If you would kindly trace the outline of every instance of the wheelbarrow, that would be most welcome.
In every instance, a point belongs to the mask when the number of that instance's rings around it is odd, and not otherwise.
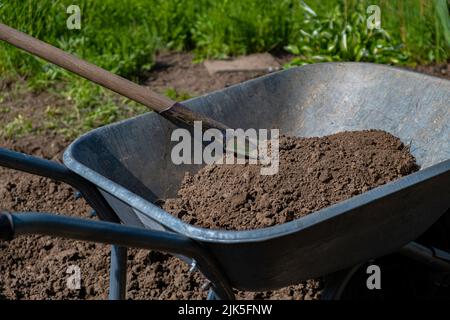
[[[324,296],[338,298],[355,267],[369,260],[397,252],[445,272],[450,272],[450,254],[446,251],[420,244],[414,241],[450,209],[450,81],[392,67],[365,63],[323,63],[294,68],[274,73],[199,97],[184,102],[194,110],[235,128],[278,128],[282,134],[307,137],[327,135],[346,130],[380,129],[389,132],[408,144],[421,169],[417,172],[290,222],[262,229],[242,231],[211,230],[187,224],[159,207],[156,200],[175,196],[185,172],[195,173],[202,165],[174,165],[171,160],[171,133],[177,126],[152,112],[93,130],[74,141],[63,154],[64,165],[0,148],[0,165],[56,179],[70,184],[81,192],[103,221],[92,221],[47,214],[29,213],[3,213],[0,217],[0,233],[5,240],[18,235],[33,233],[113,244],[110,286],[110,299],[124,298],[126,246],[165,251],[183,257],[198,268],[212,282],[209,298],[233,299],[233,289],[254,291],[273,290],[313,278],[331,275],[333,286]]]

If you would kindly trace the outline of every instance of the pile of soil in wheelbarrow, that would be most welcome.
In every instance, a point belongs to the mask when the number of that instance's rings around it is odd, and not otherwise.
[[[344,132],[320,138],[298,138],[284,136],[280,137],[279,154],[280,161],[278,174],[272,175],[260,175],[260,165],[207,165],[193,176],[187,173],[179,190],[177,198],[167,199],[162,205],[164,209],[188,223],[207,228],[233,230],[244,230],[267,227],[287,222],[312,213],[318,210],[419,170],[414,158],[409,152],[409,147],[404,145],[399,139],[388,133],[381,131],[372,130],[368,131]],[[238,298],[251,299],[319,299],[323,284],[321,279],[311,280],[276,291],[256,293],[237,292]]]
[[[368,131],[344,132],[320,138],[299,138],[283,136],[280,139],[279,154],[280,159],[279,172],[273,175],[264,175],[260,173],[261,165],[251,164],[222,165],[218,164],[206,166],[193,176],[187,173],[176,198],[166,200],[163,206],[169,212],[188,223],[212,229],[243,230],[267,227],[288,222],[406,175],[418,170],[414,157],[409,153],[409,149],[397,138],[383,131]]]

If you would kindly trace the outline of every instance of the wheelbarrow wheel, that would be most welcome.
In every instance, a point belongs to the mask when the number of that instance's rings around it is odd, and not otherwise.
[[[393,254],[367,263],[359,267],[351,276],[341,289],[339,297],[335,297],[344,300],[382,300],[415,299],[450,299],[450,278],[449,274],[444,273],[433,270],[427,266],[411,260],[398,254]],[[367,274],[367,267],[372,264],[379,266],[381,271],[381,288],[369,290],[366,284],[367,279],[370,275]]]
[[[325,287],[321,298],[327,300],[333,299],[356,300],[380,300],[403,299],[450,299],[450,274],[448,271],[436,270],[427,265],[397,253],[370,261],[366,263],[335,273],[325,278]],[[421,236],[417,240],[420,244],[440,248],[450,252],[450,211],[447,211],[440,219]],[[367,280],[370,275],[367,271],[368,266],[374,264],[380,268],[381,276],[381,289],[368,289]]]

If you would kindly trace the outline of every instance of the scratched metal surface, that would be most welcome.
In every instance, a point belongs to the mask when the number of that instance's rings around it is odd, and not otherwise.
[[[299,80],[304,86],[299,84],[295,99],[297,103],[283,113],[286,126],[290,133],[302,136],[320,136],[347,130],[380,129],[387,131],[401,138],[403,142],[411,146],[411,150],[420,165],[425,168],[450,158],[450,90],[449,81],[431,77],[417,73],[383,67],[374,68],[369,64],[360,64],[349,67],[345,64],[330,65],[325,63],[315,70],[322,76],[316,77],[311,72],[313,68],[305,69],[297,75],[296,79],[301,79],[304,72],[305,80]]]

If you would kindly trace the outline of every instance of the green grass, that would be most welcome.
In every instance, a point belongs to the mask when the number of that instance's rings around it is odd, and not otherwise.
[[[115,73],[133,80],[137,79],[141,73],[151,68],[158,40],[156,36],[155,25],[147,24],[150,2],[131,0],[126,2],[107,0],[97,1],[45,0],[38,1],[32,0],[2,0],[3,5],[0,9],[0,21],[74,54]],[[70,101],[69,105],[73,105],[73,109],[69,109],[63,113],[65,125],[61,125],[61,130],[71,136],[98,126],[115,121],[130,115],[130,110],[118,106],[123,100],[107,90],[69,73],[64,70],[42,60],[31,56],[4,43],[0,43],[0,73],[4,78],[24,77],[28,79],[28,86],[35,90],[46,89],[55,85],[57,94]],[[74,3],[80,4],[82,15],[82,30],[68,30],[66,26],[66,7]],[[142,112],[144,108],[137,106],[131,114]],[[10,127],[15,128],[18,123],[13,123]],[[133,106],[137,104],[128,103]]]
[[[2,131],[3,131],[2,134],[9,138],[15,137],[19,137],[31,132],[32,132],[33,128],[33,125],[32,120],[25,117],[21,115],[18,115],[10,122],[4,127]]]
[[[156,47],[156,31],[151,29],[156,26],[151,26],[146,23],[145,10],[142,5],[145,1],[130,0],[125,2],[108,0],[96,1],[77,1],[80,5],[82,14],[82,30],[68,30],[66,26],[67,13],[65,8],[75,2],[71,0],[43,0],[39,1],[31,0],[2,0],[4,4],[0,10],[0,17],[1,21],[70,52],[82,57],[111,71],[126,77],[132,77],[142,70],[150,68],[154,51]],[[23,53],[19,53],[2,43],[0,71],[9,71],[13,70],[23,75],[34,74],[38,72],[48,79],[54,79],[64,73],[61,69]]]
[[[167,97],[171,98],[172,100],[180,102],[183,101],[193,98],[194,96],[189,93],[184,91],[180,91],[174,88],[170,87],[166,89],[164,93]]]
[[[68,51],[124,77],[136,81],[153,65],[155,51],[159,48],[195,51],[197,61],[209,57],[219,58],[256,52],[287,50],[297,55],[291,66],[323,61],[365,61],[395,64],[412,64],[444,61],[450,57],[450,26],[447,0],[275,0],[129,0],[125,1],[109,0],[1,0],[0,21]],[[0,43],[0,74],[2,78],[26,77],[29,86],[36,90],[52,88],[59,95],[70,101],[73,109],[55,117],[63,118],[63,123],[49,121],[71,135],[147,110],[44,61],[24,53],[4,43]],[[66,28],[67,6],[72,4],[80,5],[82,14],[82,30],[70,30]],[[381,30],[368,31],[366,27],[367,7],[373,4],[381,6]],[[184,98],[185,93],[174,92],[169,89],[166,94],[179,100]]]
[[[450,43],[445,38],[444,30],[450,21],[447,0],[378,0],[374,1],[370,0],[328,0],[324,1],[305,1],[311,3],[311,7],[319,13],[326,12],[330,12],[330,8],[340,6],[343,14],[346,19],[350,21],[353,13],[357,12],[362,13],[364,9],[371,4],[379,5],[381,9],[381,26],[391,37],[393,44],[402,44],[402,51],[409,54],[408,63],[421,63],[443,61],[450,57]]]

